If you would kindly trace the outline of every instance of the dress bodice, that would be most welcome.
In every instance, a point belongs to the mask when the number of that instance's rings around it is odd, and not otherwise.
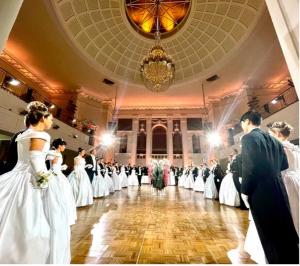
[[[75,168],[76,167],[78,169],[84,169],[86,164],[85,159],[80,156],[78,156],[74,158],[76,162]]]
[[[63,158],[61,153],[54,150],[50,150],[47,155],[47,159],[50,159],[51,163],[51,164],[52,169],[55,165],[55,169],[60,171],[62,170],[62,166]],[[55,164],[54,165],[52,164],[52,160],[56,158],[54,157],[57,157],[57,160]]]
[[[38,139],[42,139],[46,141],[42,151],[44,153],[45,159],[48,151],[50,147],[50,135],[47,133],[43,131],[38,131],[31,128],[28,129],[19,135],[16,139],[18,152],[18,163],[23,162],[29,162],[30,156],[29,158],[29,153],[30,149],[31,139],[37,138]]]
[[[300,170],[300,151],[299,147],[293,144],[288,141],[285,141],[282,143],[283,145],[287,156],[289,167],[287,170],[293,171]]]

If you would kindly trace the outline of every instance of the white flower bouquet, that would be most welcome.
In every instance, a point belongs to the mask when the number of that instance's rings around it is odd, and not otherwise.
[[[50,177],[53,173],[50,171],[42,171],[44,172],[39,172],[35,177],[33,182],[33,186],[38,189],[43,189],[48,188],[49,179]]]

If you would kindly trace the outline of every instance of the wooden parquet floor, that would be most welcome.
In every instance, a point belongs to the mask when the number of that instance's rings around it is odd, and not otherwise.
[[[168,187],[163,195],[156,196],[149,185],[144,185],[140,188],[133,187],[117,192],[105,198],[96,199],[93,205],[88,207],[78,208],[78,222],[72,226],[72,239],[71,243],[72,263],[123,264],[159,264],[166,263],[173,264],[177,263],[184,264],[201,264],[212,263],[216,264],[231,263],[253,263],[247,254],[242,250],[248,225],[248,211],[242,211],[236,208],[221,205],[216,201],[204,199],[203,193],[176,187]]]

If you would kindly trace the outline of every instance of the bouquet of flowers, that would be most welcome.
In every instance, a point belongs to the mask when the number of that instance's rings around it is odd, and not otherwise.
[[[39,189],[44,189],[48,187],[49,179],[52,174],[55,174],[50,171],[43,171],[43,172],[36,173],[38,174],[33,179],[32,183],[34,188]]]

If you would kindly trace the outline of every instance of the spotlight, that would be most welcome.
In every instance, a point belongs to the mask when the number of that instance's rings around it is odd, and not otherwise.
[[[72,122],[74,125],[76,123],[76,119],[73,119]]]
[[[13,78],[10,78],[8,82],[10,85],[16,86],[20,85],[20,81],[17,80]]]
[[[278,102],[277,99],[278,98],[273,99],[271,102],[272,104],[276,104]]]
[[[207,138],[209,142],[212,146],[219,146],[221,143],[221,138],[217,132],[212,132],[208,134],[207,137]]]
[[[113,144],[114,140],[114,136],[110,133],[106,133],[102,135],[102,144],[105,146],[109,146]]]

